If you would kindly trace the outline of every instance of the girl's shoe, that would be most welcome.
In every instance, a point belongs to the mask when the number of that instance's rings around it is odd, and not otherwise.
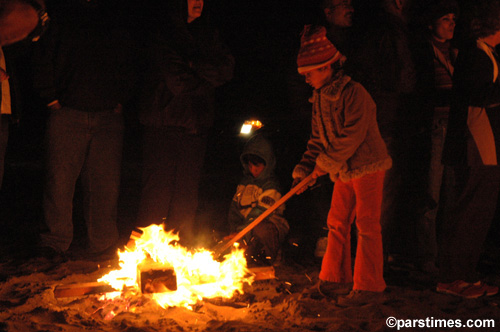
[[[350,283],[343,283],[331,282],[320,280],[317,285],[319,293],[326,297],[335,298],[339,296],[340,295],[348,295],[351,290],[354,284]]]
[[[337,305],[343,307],[349,307],[367,305],[365,304],[383,303],[386,299],[385,292],[377,292],[361,290],[352,290],[347,296],[343,297],[339,297],[337,300]]]

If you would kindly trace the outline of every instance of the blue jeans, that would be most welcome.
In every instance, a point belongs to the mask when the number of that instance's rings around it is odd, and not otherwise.
[[[72,220],[73,200],[76,182],[80,176],[83,189],[84,209],[84,215],[89,241],[89,252],[96,252],[103,251],[118,242],[119,235],[117,227],[117,204],[119,193],[120,173],[122,154],[124,124],[122,114],[111,112],[84,112],[68,108],[51,111],[48,121],[46,131],[46,178],[43,202],[45,221],[48,231],[41,234],[41,244],[62,251],[68,250],[73,238],[73,224]]]

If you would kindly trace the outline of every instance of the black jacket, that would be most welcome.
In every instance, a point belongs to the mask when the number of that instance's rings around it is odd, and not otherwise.
[[[222,41],[216,29],[205,20],[203,15],[189,24],[180,12],[174,13],[167,27],[154,38],[150,51],[151,61],[142,96],[140,120],[145,126],[177,128],[193,134],[205,133],[213,125],[215,96],[215,88],[233,79],[234,59],[229,50]]]

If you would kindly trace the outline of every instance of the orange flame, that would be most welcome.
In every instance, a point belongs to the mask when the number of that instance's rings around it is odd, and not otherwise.
[[[253,278],[246,266],[246,260],[244,256],[244,250],[236,248],[220,262],[213,259],[212,252],[204,249],[188,250],[177,243],[179,239],[178,235],[170,231],[165,233],[163,225],[151,225],[140,229],[144,232],[141,237],[135,240],[135,248],[125,248],[125,251],[118,251],[120,269],[112,271],[97,281],[109,283],[113,288],[120,290],[126,288],[140,292],[138,277],[139,269],[148,265],[152,259],[154,266],[160,265],[166,268],[174,268],[177,280],[177,290],[163,293],[153,293],[153,299],[163,308],[171,306],[183,306],[191,309],[191,305],[205,298],[211,298],[218,297],[231,298],[236,291],[243,293],[243,283],[253,283]]]

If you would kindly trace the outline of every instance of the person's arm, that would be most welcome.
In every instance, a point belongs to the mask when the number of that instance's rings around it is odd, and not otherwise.
[[[179,42],[166,42],[161,45],[157,57],[161,66],[163,75],[166,79],[167,86],[171,92],[175,95],[186,93],[203,93],[208,89],[212,89],[225,83],[232,79],[235,61],[229,50],[219,38],[215,31],[213,36],[202,44],[198,43],[188,36],[186,36],[186,45],[179,46]]]
[[[162,59],[160,62],[160,67],[168,88],[174,95],[178,95],[188,93],[195,93],[199,92],[201,93],[212,88],[211,84],[196,73],[188,59],[184,58],[174,49],[165,45],[161,48],[162,56],[161,54]]]
[[[50,28],[41,40],[35,44],[33,56],[33,80],[34,88],[45,102],[47,107],[53,109],[57,109],[61,108],[58,98],[56,83],[55,72],[54,55],[56,47],[56,41],[58,34],[58,29],[55,24],[51,24]]]
[[[469,106],[486,107],[500,103],[500,72],[498,78],[493,83],[493,75],[494,69],[492,61],[485,52],[479,49],[475,49],[468,52],[460,52],[456,67],[454,81],[457,86],[457,91],[461,98],[467,98]],[[500,71],[500,63],[499,68]]]
[[[303,155],[299,163],[295,167],[293,171],[292,176],[294,178],[294,182],[293,187],[297,184],[304,178],[312,172],[314,168],[316,163],[316,159],[320,152],[324,150],[319,134],[318,123],[317,123],[319,115],[318,115],[316,110],[313,109],[313,112],[311,120],[311,133],[308,141],[306,150]]]
[[[197,73],[201,77],[212,84],[215,87],[219,86],[226,83],[232,79],[235,64],[235,60],[229,49],[220,38],[218,32],[214,30],[214,34],[210,44],[204,52],[200,52],[199,56],[194,57],[191,62],[192,67]]]
[[[282,196],[280,192],[276,189],[269,188],[271,189],[264,190],[259,196],[256,203],[256,206],[252,208],[245,218],[244,224],[247,225],[253,221],[270,207],[274,205],[278,201],[280,200]],[[284,206],[280,207],[272,213],[274,214],[282,215],[284,210]]]

